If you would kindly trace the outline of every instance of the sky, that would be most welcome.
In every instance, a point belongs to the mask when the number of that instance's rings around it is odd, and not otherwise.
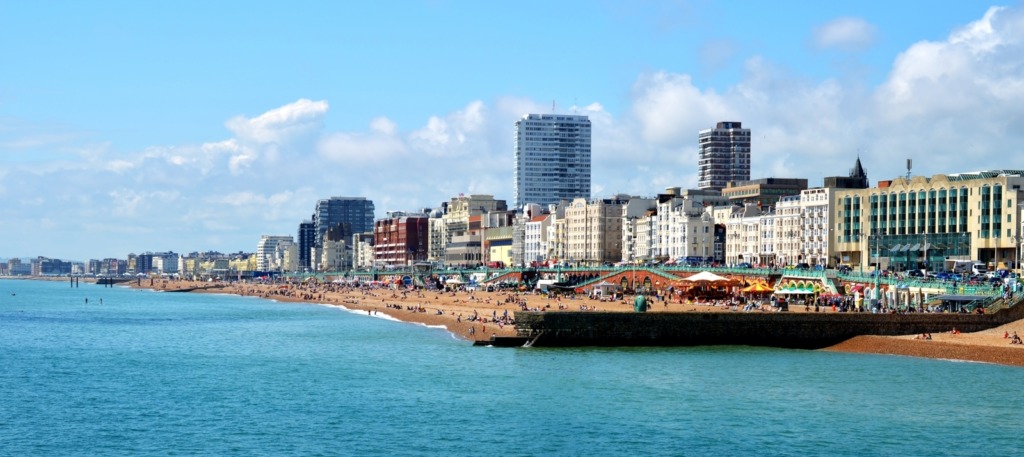
[[[1024,5],[970,1],[641,1],[483,2],[479,1],[279,2],[245,1],[105,2],[0,0],[0,258],[44,256],[79,261],[153,251],[254,251],[260,235],[296,235],[299,223],[311,217],[317,200],[337,195],[373,199],[378,214],[435,207],[459,194],[490,194],[511,203],[513,187],[513,123],[527,113],[587,114],[592,122],[592,198],[624,193],[651,197],[669,187],[697,187],[697,133],[721,121],[739,121],[752,130],[752,177],[806,178],[811,186],[821,186],[823,177],[847,175],[859,156],[872,184],[907,174],[906,159],[913,160],[913,174],[926,176],[992,169],[1024,169]]]

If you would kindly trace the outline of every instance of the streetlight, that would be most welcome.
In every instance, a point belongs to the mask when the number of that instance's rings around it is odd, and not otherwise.
[[[962,260],[968,260],[970,256],[969,257],[969,253],[970,247],[969,249],[970,242],[969,237],[969,233],[964,232],[961,237],[963,241],[962,243],[963,245]]]
[[[1016,245],[1016,252],[1013,267],[1016,270],[1020,271],[1021,250],[1021,246],[1024,241],[1024,236],[1017,234],[1012,237],[1012,238]]]
[[[860,265],[860,276],[864,276],[864,250],[860,248],[860,230],[853,234],[853,235],[857,242],[857,247],[859,252],[857,256],[857,261]]]
[[[924,236],[923,252],[924,250],[924,275],[927,279],[927,271],[930,270],[930,264],[928,256],[928,251],[929,247],[928,240],[928,236],[926,233]]]
[[[874,298],[873,307],[878,306],[880,297],[880,289],[879,291],[881,274],[880,267],[880,256],[879,252],[880,244],[878,240],[878,233],[871,235],[868,238],[874,238],[875,246],[875,267],[874,290]]]

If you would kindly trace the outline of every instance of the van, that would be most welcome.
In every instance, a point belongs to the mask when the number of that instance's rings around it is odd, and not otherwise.
[[[951,261],[950,270],[957,274],[966,274],[970,275],[985,274],[987,271],[987,266],[983,262],[971,260],[957,260],[955,261]]]

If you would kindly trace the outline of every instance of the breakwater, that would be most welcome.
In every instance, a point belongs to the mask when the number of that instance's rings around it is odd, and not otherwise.
[[[954,328],[964,332],[981,331],[1024,318],[1024,306],[1016,306],[990,314],[928,313],[889,314],[853,313],[755,313],[733,312],[628,313],[614,312],[515,312],[518,337],[525,339],[533,347],[554,346],[680,346],[703,345],[743,345],[814,349],[824,348],[861,335],[903,335],[948,332]]]

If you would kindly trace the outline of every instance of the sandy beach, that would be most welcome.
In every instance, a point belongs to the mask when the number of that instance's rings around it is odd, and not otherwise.
[[[457,336],[470,341],[485,340],[492,336],[515,336],[514,326],[504,323],[524,306],[530,310],[563,311],[599,311],[632,312],[632,302],[626,300],[602,301],[581,297],[572,299],[506,291],[443,292],[439,291],[402,291],[387,289],[354,289],[333,284],[287,285],[282,284],[218,283],[142,279],[124,285],[159,290],[187,290],[198,293],[220,293],[260,297],[285,302],[303,302],[343,306],[348,309],[385,314],[401,321],[444,327]],[[1024,338],[1024,319],[981,332],[954,334],[950,332],[932,334],[930,340],[919,339],[919,335],[858,337],[823,350],[834,351],[884,354],[992,363],[1024,367],[1024,345],[1011,345],[1008,336],[1016,332]],[[650,312],[733,312],[730,307],[708,303],[671,303],[653,300]],[[790,308],[790,312],[814,312],[799,306]]]

